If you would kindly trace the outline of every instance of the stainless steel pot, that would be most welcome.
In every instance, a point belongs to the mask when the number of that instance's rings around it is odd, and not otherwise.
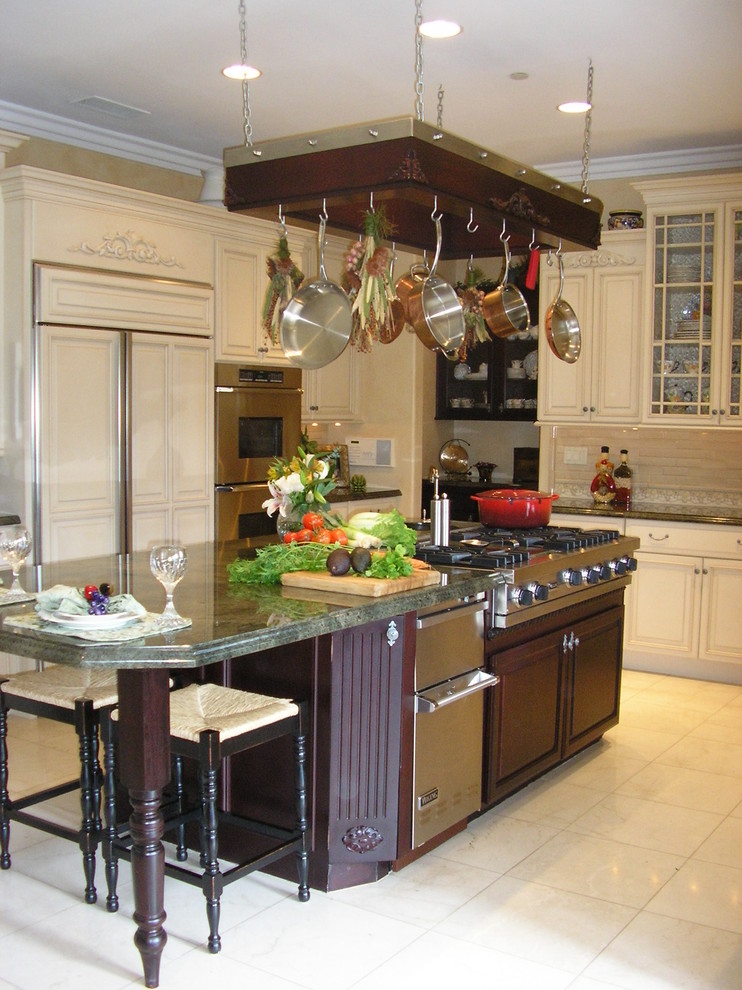
[[[291,364],[306,369],[320,368],[334,361],[342,352],[350,340],[352,329],[352,309],[350,300],[340,286],[328,280],[324,265],[324,247],[327,216],[323,214],[320,218],[318,241],[319,274],[317,279],[299,289],[284,309],[279,328],[280,343],[286,356]]]
[[[562,299],[562,295],[564,280],[564,268],[561,253],[557,251],[557,258],[559,266],[559,287],[554,300],[547,310],[544,326],[547,341],[553,353],[559,358],[567,363],[573,363],[577,361],[581,350],[581,331],[578,319],[570,304]],[[550,257],[546,264],[551,264]]]
[[[464,341],[465,331],[464,313],[461,302],[453,287],[435,274],[442,241],[441,218],[434,213],[433,217],[436,227],[436,251],[429,275],[413,287],[408,298],[408,306],[410,321],[423,344],[430,349],[442,351],[449,360],[457,360],[459,348]]]
[[[495,289],[485,295],[482,305],[483,314],[488,327],[494,337],[506,337],[518,332],[526,331],[530,325],[529,311],[525,298],[516,286],[507,284],[511,257],[509,247],[509,237],[504,236],[504,230],[501,238],[505,253],[505,270],[501,284]]]

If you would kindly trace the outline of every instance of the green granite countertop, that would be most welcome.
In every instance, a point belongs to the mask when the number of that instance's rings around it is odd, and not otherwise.
[[[738,526],[742,525],[742,510],[733,508],[701,504],[697,505],[638,503],[629,510],[614,509],[603,506],[598,506],[591,500],[583,500],[560,498],[552,507],[552,518],[562,513],[612,518],[649,519],[689,523],[714,524]]]
[[[180,614],[192,618],[192,627],[118,644],[93,643],[65,635],[12,627],[5,624],[7,616],[33,612],[33,604],[0,607],[0,650],[40,660],[78,666],[194,668],[403,614],[451,598],[474,594],[492,587],[492,578],[485,572],[452,568],[442,569],[443,584],[376,598],[286,588],[229,584],[225,566],[237,557],[243,544],[188,546],[188,572],[175,591],[175,605]],[[119,555],[44,565],[39,569],[39,588],[65,583],[77,587],[109,581],[118,592],[128,591],[151,612],[162,612],[165,592],[150,574],[148,551],[123,557]],[[23,587],[30,589],[31,567],[22,572]]]

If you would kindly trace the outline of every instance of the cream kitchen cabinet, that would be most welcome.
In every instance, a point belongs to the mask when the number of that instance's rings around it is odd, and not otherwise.
[[[645,324],[648,332],[643,361],[646,369],[644,418],[651,423],[707,426],[742,427],[742,407],[740,393],[742,350],[742,174],[714,176],[695,180],[660,180],[637,184],[648,206],[648,224],[652,234],[648,240],[647,259],[648,283]]]
[[[605,231],[601,248],[595,252],[568,253],[563,256],[565,271],[563,297],[576,313],[582,333],[582,349],[578,360],[573,365],[561,361],[550,350],[543,330],[546,313],[557,292],[559,281],[558,267],[553,255],[549,266],[548,257],[542,259],[540,276],[538,421],[546,423],[595,422],[628,424],[639,421],[641,409],[641,324],[644,296],[645,231]]]
[[[628,667],[742,684],[742,611],[739,606],[742,596],[742,528],[734,527],[627,520],[626,535],[639,537],[642,546],[636,555],[639,564],[626,595],[626,618],[624,644],[624,664]]]
[[[278,235],[269,240],[269,230],[261,231],[251,228],[244,239],[217,239],[216,244],[216,342],[217,360],[285,365],[289,364],[279,343],[274,343],[263,328],[262,313],[266,291],[269,285],[267,270],[268,257],[276,251]],[[303,232],[290,232],[289,245],[294,261],[308,278],[313,268],[313,257],[310,236]]]

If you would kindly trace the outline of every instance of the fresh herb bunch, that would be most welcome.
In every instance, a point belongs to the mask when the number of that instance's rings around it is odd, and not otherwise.
[[[280,581],[281,574],[296,571],[325,571],[328,554],[336,547],[315,543],[292,543],[286,544],[271,544],[257,550],[255,559],[238,558],[227,566],[228,579],[232,583],[261,584],[274,584]]]

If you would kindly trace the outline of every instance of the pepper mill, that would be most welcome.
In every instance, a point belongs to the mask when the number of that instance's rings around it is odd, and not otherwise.
[[[446,492],[442,497],[439,493],[439,475],[437,470],[433,474],[434,490],[433,498],[430,505],[431,535],[431,541],[434,546],[448,546],[450,535],[450,502]]]

